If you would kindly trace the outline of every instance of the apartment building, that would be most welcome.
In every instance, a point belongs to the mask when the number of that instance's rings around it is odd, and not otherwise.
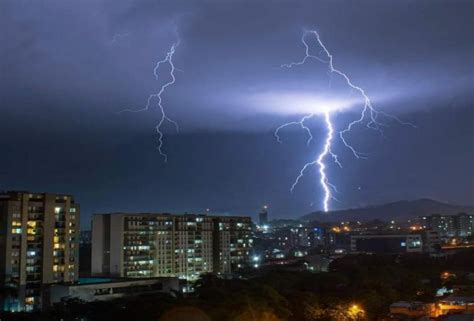
[[[251,233],[251,219],[247,217],[231,217],[188,214],[178,215],[155,213],[130,214],[125,213],[116,213],[112,214],[97,214],[93,216],[92,225],[92,275],[104,275],[118,277],[177,277],[190,280],[197,279],[202,273],[221,273],[228,274],[248,264],[252,244]]]
[[[78,252],[79,206],[71,195],[22,192],[0,192],[0,286],[10,289],[11,296],[3,299],[2,305],[3,309],[13,311],[31,311],[42,307],[44,291],[50,284],[76,282],[78,278]]]
[[[465,213],[461,213],[456,215],[445,215],[435,214],[421,217],[420,220],[422,224],[424,229],[430,229],[439,233],[440,237],[444,240],[454,237],[466,237],[474,235],[474,215]]]

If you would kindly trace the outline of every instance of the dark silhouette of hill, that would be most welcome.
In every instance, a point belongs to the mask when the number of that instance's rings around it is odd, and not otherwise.
[[[382,221],[397,220],[406,220],[416,218],[424,215],[439,214],[452,215],[464,212],[465,213],[474,214],[474,206],[461,206],[444,203],[429,199],[420,199],[409,201],[400,201],[379,205],[370,206],[362,208],[358,208],[334,211],[326,213],[322,212],[313,212],[302,217],[301,220],[306,221],[319,221],[323,222],[334,221],[368,221],[377,219]]]

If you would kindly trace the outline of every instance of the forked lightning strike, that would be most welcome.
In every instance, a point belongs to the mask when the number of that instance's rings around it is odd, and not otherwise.
[[[305,124],[305,121],[313,117],[315,115],[313,114],[312,114],[304,116],[300,121],[297,121],[286,123],[282,125],[276,129],[274,134],[276,138],[279,143],[282,143],[279,133],[279,131],[288,126],[294,125],[298,125],[308,133],[308,136],[307,145],[309,145],[313,138],[311,131]]]
[[[161,156],[163,156],[165,162],[167,162],[167,154],[163,152],[163,139],[164,135],[161,128],[165,121],[169,122],[175,126],[177,132],[179,132],[179,128],[177,122],[169,118],[166,113],[162,103],[162,96],[168,87],[174,84],[176,80],[175,75],[175,70],[177,70],[174,65],[173,61],[173,57],[175,53],[176,49],[180,44],[179,38],[170,48],[165,57],[157,62],[153,70],[154,76],[157,81],[159,77],[159,68],[163,65],[168,64],[170,68],[169,75],[171,79],[162,85],[157,93],[150,94],[144,107],[140,109],[126,109],[119,112],[119,113],[130,112],[141,112],[149,110],[152,106],[153,99],[157,99],[157,105],[160,111],[161,116],[159,121],[155,128],[157,132],[158,136],[158,150]]]
[[[361,124],[368,118],[366,127],[380,131],[384,124],[380,123],[377,119],[380,115],[393,119],[403,125],[415,126],[410,123],[403,122],[395,116],[374,109],[371,101],[363,88],[354,84],[347,74],[334,67],[333,57],[321,40],[317,31],[312,30],[308,30],[303,33],[301,40],[305,48],[305,55],[302,60],[281,65],[284,68],[290,68],[305,64],[308,59],[315,59],[328,65],[330,75],[335,74],[341,77],[345,81],[346,85],[360,94],[365,102],[359,118],[349,123],[347,127],[339,132],[339,136],[345,147],[349,149],[356,158],[365,158],[364,154],[359,152],[347,142],[345,135],[352,130],[355,125]],[[329,212],[329,203],[331,199],[335,199],[330,189],[337,191],[336,187],[329,182],[326,171],[327,166],[324,162],[326,156],[331,155],[336,164],[342,168],[337,156],[331,151],[334,129],[330,116],[330,111],[326,110],[324,113],[326,129],[327,134],[324,146],[322,151],[314,161],[305,164],[291,187],[292,192],[309,166],[315,165],[319,165],[320,183],[325,195],[323,196],[322,207],[325,212]],[[281,142],[279,131],[287,126],[298,125],[309,134],[308,145],[313,138],[311,131],[305,124],[305,121],[314,116],[314,114],[305,115],[300,121],[291,122],[284,124],[276,129],[275,136],[278,142]],[[318,45],[322,50],[316,55],[310,54],[310,47],[306,41],[307,35],[314,35]],[[327,57],[322,58],[318,55],[322,53]]]

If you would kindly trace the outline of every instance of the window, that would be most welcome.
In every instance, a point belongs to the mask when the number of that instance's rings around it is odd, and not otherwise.
[[[21,221],[19,221],[13,220],[12,223],[12,227],[22,226],[20,225],[22,225]]]

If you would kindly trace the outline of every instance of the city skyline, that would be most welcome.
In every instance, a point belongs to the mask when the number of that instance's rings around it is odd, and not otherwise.
[[[0,321],[98,321],[109,320],[166,321],[473,321],[474,313],[474,65],[474,0],[411,0],[407,1],[353,0],[40,0],[0,0]]]

